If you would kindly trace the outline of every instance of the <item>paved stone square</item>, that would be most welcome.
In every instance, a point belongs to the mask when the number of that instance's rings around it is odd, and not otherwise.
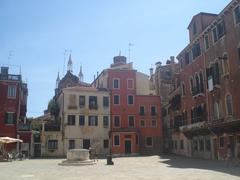
[[[174,179],[195,180],[201,179],[206,180],[240,180],[240,167],[233,166],[229,167],[226,162],[205,160],[196,159],[192,159],[176,156],[148,156],[144,157],[130,157],[112,158],[115,164],[111,166],[106,165],[106,159],[99,159],[96,165],[86,166],[60,166],[57,164],[63,160],[61,159],[33,159],[21,161],[5,162],[0,162],[0,180],[62,180],[77,180],[82,179],[87,180],[98,179],[96,180],[105,179],[140,179],[138,180],[147,179],[170,180]]]

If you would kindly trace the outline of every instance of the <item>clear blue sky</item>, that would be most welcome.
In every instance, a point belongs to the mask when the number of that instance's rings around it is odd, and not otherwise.
[[[128,43],[131,42],[135,45],[131,49],[131,55],[134,66],[137,70],[149,74],[149,69],[157,61],[165,62],[171,55],[175,56],[186,46],[189,41],[187,27],[192,17],[199,12],[219,13],[231,0],[176,0],[172,1],[162,0],[0,0],[0,65],[9,63],[16,66],[11,66],[10,72],[14,73],[19,72],[19,67],[21,64],[23,79],[27,81],[29,90],[28,103],[28,116],[39,116],[47,106],[48,102],[54,94],[55,82],[58,70],[62,78],[63,71],[64,49],[72,50],[72,57],[74,65],[74,73],[78,75],[80,64],[83,66],[84,80],[89,83],[93,80],[93,76],[96,72],[108,67],[112,63],[112,59],[121,49],[122,54],[128,56]],[[9,52],[12,51],[12,55],[9,61]]]

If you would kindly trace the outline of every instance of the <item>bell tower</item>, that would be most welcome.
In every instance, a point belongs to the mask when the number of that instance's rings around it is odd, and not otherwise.
[[[68,62],[67,67],[67,71],[71,72],[72,74],[73,70],[73,63],[71,58],[71,54],[70,53]]]

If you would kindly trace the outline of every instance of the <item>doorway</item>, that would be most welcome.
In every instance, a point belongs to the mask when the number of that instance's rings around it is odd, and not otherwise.
[[[41,145],[39,142],[38,144],[34,144],[34,157],[41,157]]]
[[[89,149],[90,145],[90,139],[83,139],[83,149]]]
[[[234,136],[229,136],[229,140],[231,151],[232,156],[235,157],[235,140]]]
[[[125,152],[126,154],[130,154],[131,152],[131,140],[125,140]]]

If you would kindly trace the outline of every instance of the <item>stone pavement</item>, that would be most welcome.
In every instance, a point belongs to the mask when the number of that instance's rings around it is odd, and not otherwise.
[[[115,164],[111,166],[106,165],[106,159],[99,159],[96,165],[86,166],[60,166],[57,164],[63,160],[61,159],[34,159],[21,161],[7,162],[0,162],[0,180],[76,180],[91,180],[96,179],[98,180],[105,179],[103,180],[112,179],[116,180],[121,179],[136,179],[141,180],[145,179],[150,180],[150,179],[167,180],[179,179],[190,180],[240,180],[240,167],[233,166],[229,167],[225,162],[195,159],[191,159],[177,156],[148,156],[144,157],[130,157],[112,158]]]

